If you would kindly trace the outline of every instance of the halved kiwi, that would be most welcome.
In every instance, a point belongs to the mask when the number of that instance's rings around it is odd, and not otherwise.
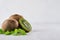
[[[22,28],[23,29],[27,32],[30,32],[32,28],[29,22],[23,18],[20,18],[19,22]]]

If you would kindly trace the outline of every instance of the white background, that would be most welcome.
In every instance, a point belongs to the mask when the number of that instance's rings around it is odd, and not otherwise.
[[[25,19],[27,19],[31,24],[32,25],[32,31],[31,34],[27,35],[27,37],[25,36],[25,37],[20,37],[19,35],[18,37],[15,37],[14,36],[11,38],[11,36],[8,37],[3,35],[0,36],[1,37],[1,40],[3,39],[9,40],[10,38],[13,40],[16,40],[19,39],[19,36],[21,40],[25,39],[25,40],[60,40],[59,36],[60,37],[60,34],[59,34],[60,33],[60,0],[0,0],[0,27],[1,27],[2,23],[6,19],[11,15],[16,13],[20,14],[25,17]],[[29,38],[27,39],[27,38]],[[4,37],[3,36],[4,36]],[[5,37],[6,37],[6,38]],[[7,39],[8,38],[8,39]],[[15,39],[14,39],[15,38]]]

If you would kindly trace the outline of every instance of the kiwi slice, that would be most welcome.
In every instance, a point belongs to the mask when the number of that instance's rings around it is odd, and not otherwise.
[[[23,18],[20,18],[19,22],[22,27],[22,29],[23,29],[27,32],[31,31],[32,28],[29,22]]]

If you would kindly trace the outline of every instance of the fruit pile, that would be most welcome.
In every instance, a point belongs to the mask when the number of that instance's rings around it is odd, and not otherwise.
[[[29,22],[22,17],[22,16],[18,14],[13,14],[15,15],[12,15],[6,20],[2,23],[2,29],[0,29],[0,34],[4,34],[9,35],[13,34],[14,35],[25,35],[32,30],[32,28]]]

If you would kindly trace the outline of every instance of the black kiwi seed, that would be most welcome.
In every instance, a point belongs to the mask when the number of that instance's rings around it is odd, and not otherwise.
[[[14,19],[9,19],[5,20],[2,24],[2,30],[5,31],[10,31],[16,29],[14,28],[18,28],[18,22]]]

